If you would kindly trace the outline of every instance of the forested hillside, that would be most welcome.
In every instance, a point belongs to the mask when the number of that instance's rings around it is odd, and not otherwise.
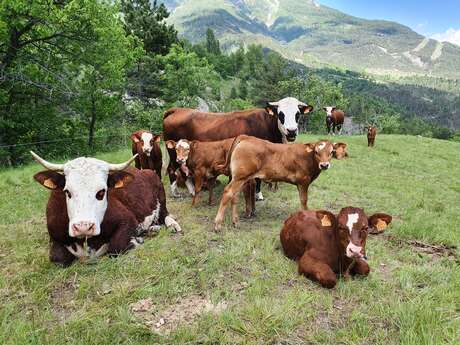
[[[454,81],[437,78],[387,79],[375,80],[361,74],[335,68],[311,67],[287,59],[268,47],[257,45],[238,46],[231,51],[224,50],[213,30],[207,29],[203,38],[193,43],[179,37],[175,27],[165,21],[170,15],[164,5],[146,0],[111,2],[76,1],[62,2],[34,1],[32,6],[27,0],[7,0],[0,3],[0,166],[15,166],[29,159],[28,150],[33,149],[50,158],[81,155],[127,146],[130,132],[143,127],[161,133],[162,114],[169,107],[206,105],[213,111],[225,111],[265,105],[265,101],[272,101],[290,95],[313,105],[316,111],[302,121],[303,128],[311,132],[325,133],[323,106],[332,105],[345,109],[357,124],[378,124],[381,132],[415,134],[446,139],[453,138],[455,133],[446,127],[458,128],[459,94],[450,91],[459,87]]]

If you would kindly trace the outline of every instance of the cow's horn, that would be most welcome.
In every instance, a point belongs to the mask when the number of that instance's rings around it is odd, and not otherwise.
[[[110,164],[109,162],[109,171],[113,172],[116,171],[121,171],[127,168],[135,159],[138,155],[139,154],[136,154],[127,161],[123,163],[117,164]]]
[[[279,106],[279,102],[269,102],[267,103],[271,106]]]
[[[51,163],[42,158],[32,151],[30,151],[31,154],[36,161],[44,167],[49,170],[56,171],[63,171],[64,164],[57,164]]]
[[[303,106],[307,107],[308,105],[307,104],[300,101],[299,102],[299,106]]]

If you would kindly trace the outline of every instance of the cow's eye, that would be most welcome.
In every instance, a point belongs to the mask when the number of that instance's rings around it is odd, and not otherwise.
[[[72,196],[71,194],[68,190],[63,191],[65,192],[66,195],[70,200]]]
[[[285,120],[285,116],[283,112],[279,112],[278,114],[278,118],[281,123],[284,124]]]
[[[105,195],[105,191],[106,193],[105,189],[103,189],[99,191],[96,194],[96,198],[99,200],[103,200]]]

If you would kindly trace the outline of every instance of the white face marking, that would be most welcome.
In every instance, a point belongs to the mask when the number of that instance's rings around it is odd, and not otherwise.
[[[141,138],[143,142],[143,152],[147,154],[148,157],[153,148],[151,144],[151,140],[153,139],[153,134],[152,134],[148,132],[143,132],[141,136]]]
[[[66,197],[67,211],[69,219],[69,235],[76,238],[78,234],[74,232],[73,226],[84,228],[94,224],[94,229],[89,237],[99,235],[101,231],[100,226],[108,205],[107,198],[107,181],[109,173],[109,167],[108,163],[92,158],[85,158],[81,157],[64,164],[64,172],[66,183],[64,190],[68,191]],[[104,196],[101,201],[96,198],[96,194],[102,190],[106,191]]]
[[[327,114],[327,116],[332,116],[332,111],[334,107],[325,107]]]
[[[316,151],[320,151],[324,149],[326,145],[326,142],[321,142],[318,146],[318,150]]]
[[[359,214],[358,213],[354,213],[352,214],[348,214],[347,224],[346,222],[346,224],[349,230],[350,234],[351,234],[353,227],[354,224],[357,223],[357,222],[359,218]]]
[[[182,147],[184,150],[188,150],[190,147],[189,143],[188,143],[185,141],[181,139],[181,141],[180,139],[176,146],[178,147]]]
[[[278,105],[277,111],[278,109],[278,114],[282,112],[284,115],[284,123],[283,125],[279,119],[278,122],[278,127],[280,131],[284,136],[288,134],[288,130],[297,134],[298,128],[298,124],[296,120],[296,116],[300,111],[298,106],[302,103],[294,97],[288,97],[276,102]]]

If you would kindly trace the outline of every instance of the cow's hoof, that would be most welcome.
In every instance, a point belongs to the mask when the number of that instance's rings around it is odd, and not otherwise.
[[[150,236],[156,236],[159,232],[161,228],[161,226],[159,225],[154,225],[149,227],[147,235],[148,234]]]
[[[179,224],[175,219],[170,216],[166,216],[165,219],[165,224],[167,228],[172,228],[174,232],[182,232],[181,226]]]
[[[221,225],[216,223],[214,225],[214,229],[213,227],[214,232],[218,233],[221,232]]]

